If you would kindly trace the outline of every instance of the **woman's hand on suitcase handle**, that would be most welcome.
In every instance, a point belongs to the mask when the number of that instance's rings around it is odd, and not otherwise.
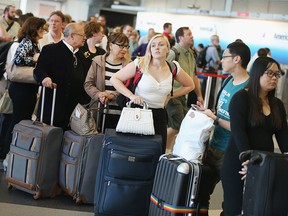
[[[57,84],[52,82],[52,79],[49,77],[47,77],[42,80],[42,84],[44,87],[54,89],[52,88],[57,88]]]
[[[245,180],[247,175],[247,166],[249,162],[249,160],[246,160],[246,161],[242,163],[242,167],[243,166],[241,170],[240,169],[239,174],[243,175],[241,178],[241,180]]]
[[[99,99],[102,104],[108,104],[110,100],[111,101],[113,99],[113,95],[112,95],[107,92],[100,92],[98,95]]]

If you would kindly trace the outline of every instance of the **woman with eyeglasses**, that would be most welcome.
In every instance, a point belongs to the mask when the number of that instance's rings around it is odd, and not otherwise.
[[[243,185],[246,172],[242,166],[246,166],[247,162],[243,163],[239,160],[239,154],[244,151],[249,150],[259,150],[263,151],[274,152],[274,145],[272,137],[274,134],[281,152],[288,152],[288,133],[286,113],[284,106],[281,100],[275,97],[275,93],[278,81],[281,75],[279,63],[273,59],[268,57],[258,57],[255,61],[252,67],[249,81],[246,88],[236,93],[231,100],[229,108],[231,132],[232,136],[224,156],[224,160],[221,173],[221,177],[224,193],[224,215],[241,215],[243,190]]]
[[[18,40],[19,44],[13,59],[15,65],[23,67],[35,67],[40,53],[38,40],[42,38],[45,32],[44,27],[46,23],[45,19],[34,17],[29,17],[24,23],[20,31],[18,36]],[[5,140],[5,144],[6,148],[5,153],[8,153],[12,135],[13,126],[22,120],[27,119],[31,119],[35,107],[36,101],[38,88],[39,86],[35,84],[22,83],[18,82],[11,82],[9,89],[9,94],[11,98],[13,105],[13,109],[12,120],[9,127]]]
[[[111,33],[108,37],[107,50],[106,54],[94,57],[92,63],[85,80],[84,87],[87,94],[91,97],[92,101],[99,101],[102,105],[109,104],[109,110],[105,120],[104,130],[107,128],[116,128],[121,113],[121,109],[116,102],[116,99],[119,94],[113,86],[110,81],[111,76],[129,63],[132,59],[127,58],[126,55],[129,49],[129,40],[125,34],[121,33]],[[98,126],[102,119],[97,119]]]

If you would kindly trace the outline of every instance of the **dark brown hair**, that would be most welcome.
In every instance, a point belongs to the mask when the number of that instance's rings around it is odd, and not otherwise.
[[[89,38],[93,37],[93,33],[97,33],[101,31],[101,28],[103,28],[101,24],[99,23],[93,22],[95,21],[91,21],[87,23],[86,23],[84,27],[84,31],[87,38]]]
[[[19,32],[18,37],[18,42],[20,42],[25,38],[29,39],[33,42],[35,43],[36,41],[36,37],[38,36],[38,32],[37,31],[41,28],[43,28],[46,23],[46,22],[44,19],[35,17],[29,17],[23,24],[23,25]]]

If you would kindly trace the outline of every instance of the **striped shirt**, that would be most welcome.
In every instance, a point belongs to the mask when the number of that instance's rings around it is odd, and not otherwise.
[[[105,79],[105,90],[107,93],[111,93],[116,91],[116,90],[112,84],[111,85],[110,79],[114,73],[115,73],[121,69],[122,69],[122,63],[116,64],[112,64],[106,61],[105,62],[105,72],[106,70]],[[121,109],[115,101],[111,101],[109,104],[109,114],[113,114],[120,115],[121,113]]]

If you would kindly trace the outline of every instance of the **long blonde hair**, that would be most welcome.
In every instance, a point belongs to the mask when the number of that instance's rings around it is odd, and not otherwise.
[[[139,58],[139,65],[143,70],[144,71],[149,71],[149,65],[151,61],[152,57],[153,59],[151,52],[151,45],[153,41],[157,38],[161,37],[165,39],[168,49],[170,50],[170,44],[167,38],[168,37],[166,37],[162,34],[157,34],[151,38],[147,46],[145,55],[144,56]]]

